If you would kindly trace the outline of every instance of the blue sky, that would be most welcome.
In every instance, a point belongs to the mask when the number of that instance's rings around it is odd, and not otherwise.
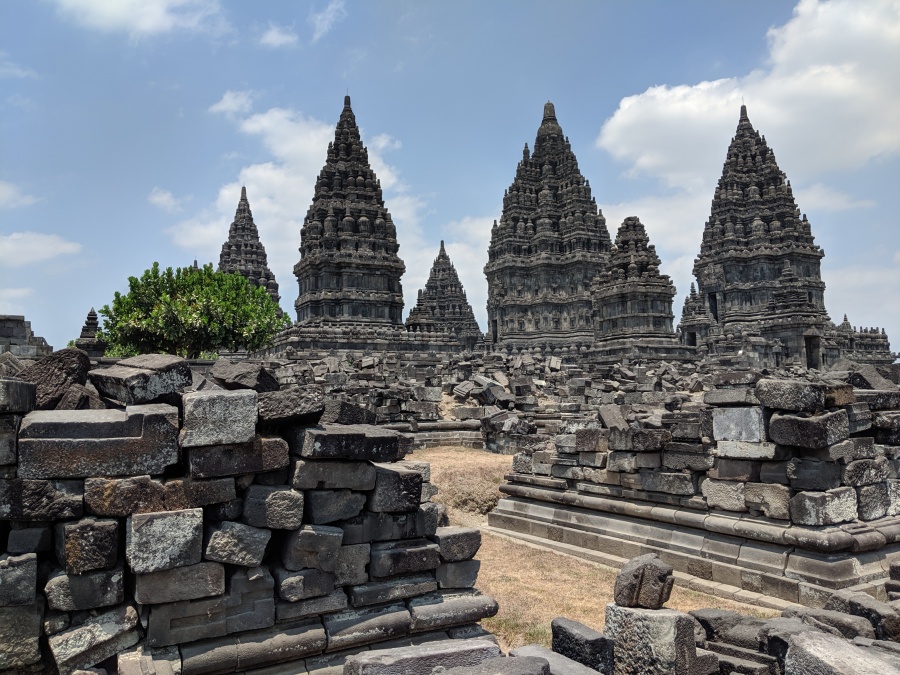
[[[481,325],[485,328],[486,283],[482,274],[492,221],[500,216],[503,192],[511,183],[524,143],[533,144],[545,101],[551,100],[613,235],[626,216],[639,215],[678,289],[675,311],[679,314],[714,190],[743,100],[755,127],[766,137],[826,255],[822,268],[830,317],[860,326],[884,326],[900,349],[900,0],[775,2],[533,0],[428,2],[328,0],[253,3],[221,0],[4,0],[0,5],[0,313],[23,314],[56,349],[77,336],[89,307],[99,308],[156,260],[166,267],[218,260],[243,184],[282,294],[282,306],[294,316],[299,233],[344,98],[348,92],[395,223],[407,271],[402,281],[408,312],[444,239]]]

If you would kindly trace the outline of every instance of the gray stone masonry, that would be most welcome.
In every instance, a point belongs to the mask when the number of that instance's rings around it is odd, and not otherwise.
[[[390,649],[372,650],[348,657],[344,667],[344,675],[411,675],[417,673],[431,673],[436,667],[448,668],[477,665],[489,658],[501,656],[500,648],[494,643],[486,640],[444,640],[410,647]]]
[[[246,491],[244,497],[244,506],[242,519],[245,524],[260,528],[295,530],[299,528],[303,522],[304,504],[304,494],[286,486],[274,486],[250,485]]]
[[[78,574],[97,569],[108,569],[115,565],[118,552],[119,528],[116,520],[87,517],[78,521],[57,523],[55,528],[56,558],[69,574]]]
[[[49,646],[61,675],[70,675],[75,671],[93,666],[122,650],[130,647],[139,641],[138,624],[138,614],[132,606],[123,606],[87,620],[84,624],[60,633],[49,638]]]
[[[613,669],[613,643],[602,634],[580,623],[561,617],[556,617],[551,621],[552,643],[552,651],[602,673],[611,673]]]
[[[113,367],[101,369],[94,369],[87,374],[91,382],[102,396],[116,400],[128,405],[149,403],[165,395],[174,393],[191,384],[192,376],[189,364],[181,357],[163,354],[146,354],[121,360]]]
[[[146,605],[168,603],[225,594],[225,573],[223,564],[212,562],[201,562],[196,564],[178,567],[162,571],[135,575],[134,599],[137,603]]]
[[[37,556],[33,553],[18,556],[0,555],[0,607],[4,607],[30,604],[34,602],[34,595],[37,585]]]
[[[25,414],[34,409],[36,402],[36,385],[31,382],[5,376],[0,378],[0,414]]]
[[[145,573],[161,571],[185,565],[197,564],[201,561],[203,533],[203,512],[201,508],[169,512],[136,514],[128,518],[126,524],[126,559],[132,570],[137,573]]]
[[[62,570],[55,571],[50,576],[43,590],[47,600],[48,607],[52,610],[71,612],[118,605],[123,602],[125,594],[124,573],[122,565],[108,570],[101,570],[75,575],[68,575]]]
[[[188,448],[187,453],[191,476],[195,478],[206,478],[272,471],[286,467],[290,463],[288,444],[281,438],[256,435],[252,440],[245,443],[212,445]]]
[[[205,528],[203,558],[206,560],[248,567],[255,567],[261,564],[268,543],[271,538],[272,534],[269,530],[231,521],[209,524]]]
[[[247,443],[254,438],[257,419],[257,392],[245,389],[236,391],[214,390],[206,390],[186,393],[182,398],[183,404],[183,427],[179,439],[183,448],[202,446]]]

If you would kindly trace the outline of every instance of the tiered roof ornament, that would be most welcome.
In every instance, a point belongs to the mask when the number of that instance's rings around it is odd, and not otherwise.
[[[218,268],[220,272],[241,274],[253,285],[265,288],[276,303],[280,300],[277,283],[273,274],[268,266],[266,251],[259,238],[259,234],[250,209],[246,191],[246,187],[242,187],[240,198],[233,221],[229,228],[229,235],[221,250]]]
[[[482,334],[457,273],[441,240],[439,254],[435,259],[424,289],[419,290],[417,303],[406,319],[407,330],[420,333],[447,332],[455,334],[460,343],[471,349],[482,338]]]
[[[75,347],[84,351],[91,357],[102,357],[105,351],[106,345],[102,340],[98,339],[97,335],[99,328],[99,318],[93,306],[88,313],[80,334],[79,338],[75,340]]]
[[[350,103],[350,97],[346,95],[333,142],[329,144],[325,164],[316,181],[314,197],[301,230],[300,261],[293,267],[299,286],[299,296],[295,303],[298,326],[345,325],[402,326],[403,297],[400,279],[406,267],[399,257],[396,230],[383,199],[380,183],[370,165]]]
[[[548,345],[587,345],[592,341],[591,300],[591,281],[601,269],[611,244],[605,221],[591,193],[590,185],[580,172],[575,155],[556,118],[554,105],[547,102],[532,154],[526,144],[512,184],[504,195],[502,217],[494,225],[488,253],[489,260],[484,269],[488,282],[488,331],[493,342],[512,347]]]

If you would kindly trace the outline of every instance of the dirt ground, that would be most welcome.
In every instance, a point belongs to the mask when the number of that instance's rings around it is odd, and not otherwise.
[[[612,600],[616,570],[606,566],[483,532],[483,542],[477,557],[481,562],[477,587],[497,600],[501,608],[497,616],[483,621],[482,625],[498,637],[504,650],[531,643],[551,646],[550,621],[558,615],[573,619],[599,631],[603,630],[605,605]],[[413,452],[409,459],[431,462],[431,482],[440,489],[434,501],[446,504],[451,524],[484,528],[487,524],[487,514],[500,496],[497,489],[510,469],[511,457],[457,447],[443,447]],[[683,611],[706,607],[730,609],[761,617],[776,616],[777,612],[676,587],[666,607]]]

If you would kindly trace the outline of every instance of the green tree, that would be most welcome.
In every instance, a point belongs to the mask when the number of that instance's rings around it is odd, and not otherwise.
[[[197,358],[202,353],[224,348],[234,351],[242,347],[252,351],[269,345],[277,332],[291,325],[289,317],[281,312],[275,302],[264,288],[252,286],[242,275],[215,272],[210,263],[201,268],[191,267],[160,270],[159,264],[155,262],[140,278],[129,277],[129,292],[123,295],[116,291],[111,307],[107,304],[99,312],[105,319],[97,336],[108,343],[107,354],[124,356],[156,352],[175,354],[188,358]]]

